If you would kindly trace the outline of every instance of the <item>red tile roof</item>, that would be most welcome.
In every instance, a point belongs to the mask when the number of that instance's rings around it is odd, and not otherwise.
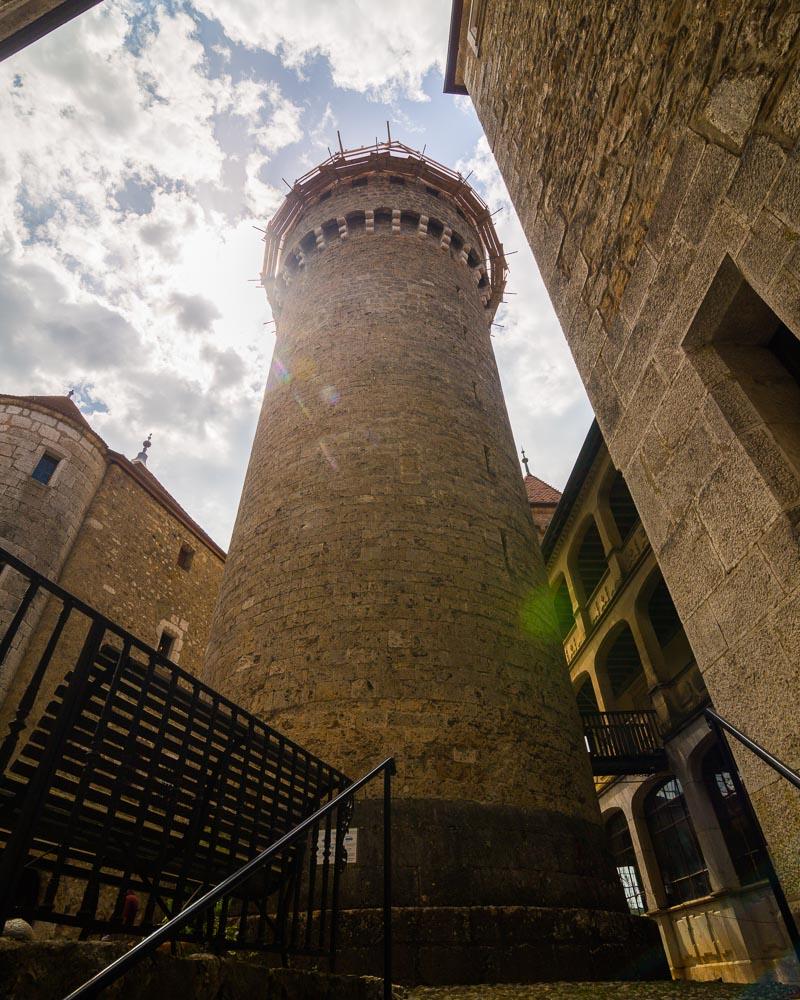
[[[34,395],[30,396],[14,396],[10,397],[21,401],[37,404],[55,411],[85,429],[95,432],[75,403],[66,395],[49,396],[41,395]]]
[[[557,490],[542,480],[535,476],[529,474],[524,477],[524,482],[529,503],[540,505],[557,505],[561,498],[561,493]]]

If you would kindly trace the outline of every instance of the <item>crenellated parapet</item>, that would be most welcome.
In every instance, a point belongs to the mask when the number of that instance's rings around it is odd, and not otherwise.
[[[311,265],[318,255],[344,242],[355,234],[426,237],[468,270],[489,321],[493,316],[504,290],[507,273],[506,259],[487,206],[461,175],[402,144],[394,142],[339,152],[296,181],[281,208],[267,226],[261,279],[275,311],[280,314],[283,298],[296,273]]]
[[[486,262],[474,245],[475,236],[455,230],[443,219],[427,215],[418,210],[379,206],[372,209],[358,209],[328,219],[299,235],[295,230],[291,246],[282,253],[280,270],[271,278],[264,281],[275,313],[280,313],[284,295],[296,274],[313,265],[322,254],[345,242],[351,235],[362,234],[374,236],[400,236],[409,235],[413,238],[425,238],[467,270],[483,306],[493,315],[491,278]]]

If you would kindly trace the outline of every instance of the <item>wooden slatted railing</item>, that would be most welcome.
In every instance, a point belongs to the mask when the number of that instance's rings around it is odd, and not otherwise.
[[[606,775],[654,773],[666,766],[666,758],[655,710],[609,712],[581,711],[585,741],[592,763],[594,775]]]

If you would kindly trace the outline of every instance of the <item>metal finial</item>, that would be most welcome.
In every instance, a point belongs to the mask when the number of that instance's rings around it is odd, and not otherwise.
[[[72,399],[73,395],[74,396],[75,392],[74,388],[70,388],[68,391],[67,396],[68,399]]]
[[[142,443],[142,449],[133,460],[133,463],[137,463],[146,465],[147,461],[147,450],[151,447],[152,441],[152,431]]]
[[[526,476],[531,476],[528,464],[528,459],[525,453],[523,448],[521,452],[522,461],[524,465],[526,473]]]

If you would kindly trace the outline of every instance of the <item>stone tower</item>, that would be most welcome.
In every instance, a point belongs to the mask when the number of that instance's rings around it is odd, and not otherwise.
[[[204,679],[355,778],[391,753],[397,757],[395,824],[397,904],[431,913],[440,907],[518,906],[609,911],[625,925],[621,889],[604,848],[593,785],[491,346],[490,323],[503,291],[506,265],[487,207],[460,176],[397,143],[339,153],[297,182],[267,230],[263,280],[278,324],[275,351],[211,632]],[[375,905],[378,802],[358,807],[359,852],[344,881],[348,906]],[[480,958],[466,921],[446,942],[458,968],[421,972],[422,950],[408,958],[407,978],[480,978],[486,971],[464,971]],[[579,954],[591,936],[603,939],[595,921],[586,919],[569,944]],[[433,923],[415,925],[418,944],[438,934]],[[561,969],[561,976],[592,974],[585,963]]]

